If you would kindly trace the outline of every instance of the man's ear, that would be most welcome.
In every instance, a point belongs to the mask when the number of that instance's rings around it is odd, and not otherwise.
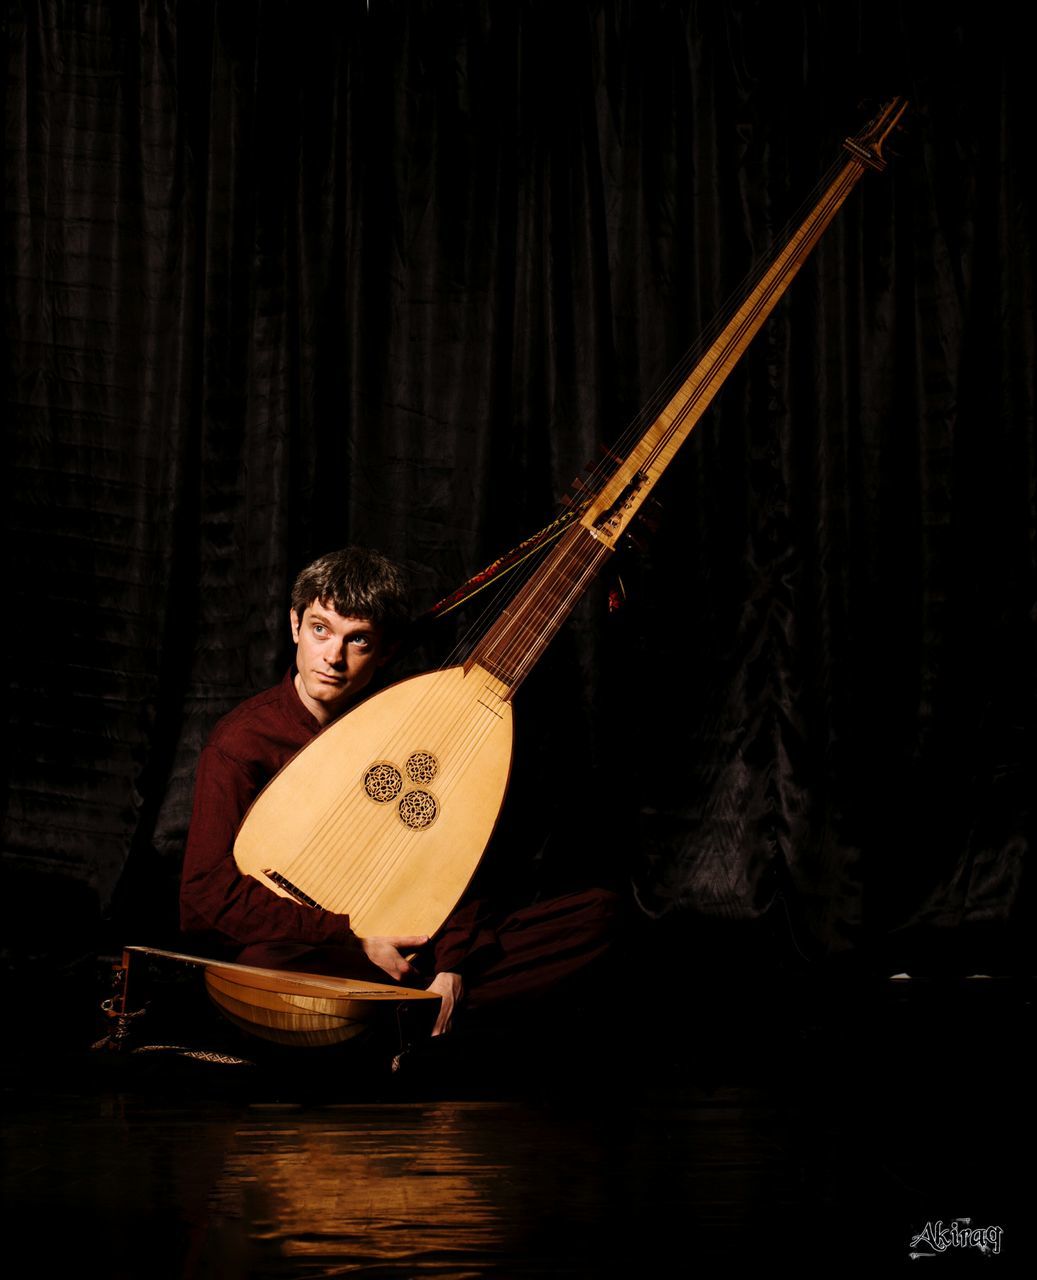
[[[302,620],[293,606],[289,611],[289,615],[292,638],[294,643],[298,643],[299,639],[299,630]]]

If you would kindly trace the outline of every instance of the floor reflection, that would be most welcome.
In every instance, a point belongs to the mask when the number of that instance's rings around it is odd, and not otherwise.
[[[107,1276],[251,1277],[325,1276],[420,1277],[583,1277],[640,1273],[646,1262],[682,1255],[687,1262],[717,1253],[761,1218],[777,1223],[795,1207],[788,1194],[803,1183],[789,1163],[798,1157],[781,1120],[770,1108],[714,1098],[708,1106],[628,1102],[604,1113],[599,1104],[459,1101],[308,1108],[276,1104],[225,1110],[207,1103],[182,1106],[123,1097],[98,1101],[69,1096],[44,1110],[23,1106],[8,1137],[19,1168],[9,1167],[8,1209],[20,1205],[22,1228],[50,1240],[49,1273],[74,1275],[88,1259],[103,1262]]]
[[[304,1258],[320,1274],[330,1274],[336,1265],[348,1264],[350,1270],[399,1267],[398,1275],[464,1273],[459,1267],[480,1267],[509,1253],[509,1228],[499,1209],[501,1194],[510,1185],[511,1163],[494,1135],[515,1121],[489,1105],[442,1104],[428,1107],[332,1108],[325,1114],[286,1124],[263,1112],[238,1129],[215,1192],[223,1213],[239,1213],[253,1223],[253,1237],[272,1268],[275,1255],[290,1263]]]
[[[292,1087],[279,1074],[242,1080],[233,1069],[181,1063],[151,1073],[148,1061],[45,1056],[8,1069],[2,1194],[8,1238],[31,1251],[30,1273],[66,1277],[99,1271],[109,1280],[271,1280],[301,1277],[383,1277],[387,1280],[513,1280],[721,1274],[735,1262],[752,1271],[803,1263],[834,1275],[885,1274],[905,1262],[908,1239],[932,1221],[965,1212],[1005,1230],[1001,1264],[1028,1251],[1032,1183],[1017,1179],[1015,1158],[1033,1145],[1032,1001],[992,1004],[988,997],[979,1018],[947,1017],[933,1000],[849,1012],[832,1026],[794,1025],[782,1040],[711,1041],[712,1053],[691,1071],[684,1057],[664,1059],[578,1061],[561,1077],[556,1063],[536,1085],[468,1095],[393,1086],[370,1093]],[[959,999],[947,1008],[956,1016],[972,1008]]]

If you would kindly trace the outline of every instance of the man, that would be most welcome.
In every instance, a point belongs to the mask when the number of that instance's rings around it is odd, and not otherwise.
[[[236,832],[253,799],[274,774],[322,729],[361,700],[395,650],[408,617],[403,572],[380,553],[349,546],[320,558],[301,572],[293,587],[289,621],[296,650],[295,663],[279,685],[246,701],[217,724],[200,758],[181,883],[181,928],[211,950],[218,947],[241,963],[423,984],[442,998],[432,1035],[446,1033],[462,1001],[467,1009],[490,1006],[506,999],[533,998],[577,972],[608,949],[616,907],[614,895],[592,890],[502,914],[469,894],[435,937],[356,937],[347,917],[280,897],[258,881],[239,872],[232,853]]]

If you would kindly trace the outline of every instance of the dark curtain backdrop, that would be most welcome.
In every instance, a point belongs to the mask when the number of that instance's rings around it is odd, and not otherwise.
[[[216,717],[279,677],[288,661],[287,587],[311,556],[356,540],[404,560],[421,609],[550,517],[570,482],[622,430],[759,259],[878,100],[902,91],[914,106],[888,172],[867,176],[665,480],[657,530],[589,597],[517,702],[527,756],[516,846],[544,885],[606,873],[629,888],[642,918],[689,953],[720,927],[764,929],[766,963],[848,956],[891,969],[1013,971],[1030,964],[1035,608],[1033,117],[1029,41],[1008,5],[630,0],[373,0],[342,3],[28,0],[6,6],[6,514],[11,747],[3,853],[8,956],[28,960],[175,938],[175,891],[197,753]],[[623,588],[625,607],[610,614],[605,593]]]

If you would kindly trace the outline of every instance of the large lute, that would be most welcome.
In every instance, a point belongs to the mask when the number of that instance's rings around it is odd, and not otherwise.
[[[640,507],[867,168],[884,168],[883,147],[906,109],[905,99],[892,100],[858,136],[845,141],[847,151],[811,212],[785,242],[701,358],[583,508],[460,665],[414,677],[391,686],[327,727],[289,762],[255,800],[241,827],[233,850],[238,867],[279,894],[349,916],[358,936],[433,935],[453,910],[479,864],[506,794],[512,749],[512,700],[515,692],[614,549]]]

